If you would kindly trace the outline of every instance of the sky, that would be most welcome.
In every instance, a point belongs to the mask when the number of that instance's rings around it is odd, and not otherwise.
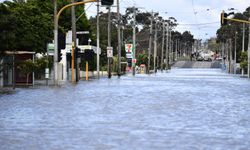
[[[176,29],[180,32],[189,31],[193,34],[196,39],[207,39],[211,37],[216,37],[216,32],[220,25],[220,14],[223,10],[228,11],[229,8],[235,8],[235,12],[242,12],[246,10],[246,8],[250,6],[250,0],[120,0],[121,13],[124,14],[126,7],[130,7],[135,6],[140,8],[140,11],[149,12],[153,11],[159,13],[165,19],[172,17],[176,18],[179,24]],[[86,10],[88,17],[96,14],[96,5],[92,4],[93,5],[87,5]],[[106,8],[101,8],[101,11],[106,11]],[[116,11],[115,7],[111,10]],[[115,5],[117,1],[115,0]]]
[[[246,8],[250,6],[250,0],[120,0],[121,13],[124,14],[127,7],[137,6],[141,11],[148,12],[154,11],[159,13],[164,19],[168,19],[169,17],[173,17],[177,19],[178,25],[176,29],[180,32],[189,31],[193,34],[195,39],[207,39],[211,37],[215,37],[217,29],[220,27],[220,14],[222,10],[228,11],[229,8],[235,8],[236,12],[243,12]],[[88,17],[96,15],[96,4],[87,4],[86,9],[87,15]],[[101,7],[101,11],[105,12],[107,8]],[[116,7],[112,7],[112,11],[116,11]],[[1,3],[5,0],[0,0]],[[116,6],[116,0],[115,1]]]

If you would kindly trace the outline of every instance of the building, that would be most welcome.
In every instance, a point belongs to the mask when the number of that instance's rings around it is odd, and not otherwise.
[[[1,69],[0,74],[0,87],[7,86],[13,86],[13,84],[18,85],[26,85],[27,80],[26,75],[22,74],[20,70],[19,70],[17,66],[23,61],[30,59],[34,61],[34,58],[35,52],[25,51],[6,51],[5,50],[4,55],[0,60]],[[28,83],[29,85],[33,85],[34,83],[34,72],[30,75],[28,79]]]

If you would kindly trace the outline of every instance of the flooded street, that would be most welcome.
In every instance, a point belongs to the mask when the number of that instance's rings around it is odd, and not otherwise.
[[[158,73],[155,75],[150,75],[123,76],[119,80],[116,76],[111,79],[104,78],[99,80],[85,81],[81,81],[73,87],[70,83],[58,88],[52,87],[38,87],[26,89],[17,89],[17,93],[0,95],[0,150],[34,150],[38,149],[49,150],[63,150],[67,149],[86,150],[111,150],[115,149],[128,150],[184,149],[193,150],[209,149],[214,150],[222,150],[226,149],[239,150],[245,150],[250,149],[250,80],[222,73],[220,69],[174,69],[167,73]]]

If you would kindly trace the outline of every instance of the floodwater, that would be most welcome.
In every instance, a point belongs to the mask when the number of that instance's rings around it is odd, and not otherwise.
[[[250,80],[236,76],[228,75],[216,69],[174,69],[167,73],[158,73],[155,75],[137,75],[133,77],[129,75],[123,76],[119,79],[116,76],[111,79],[104,78],[99,80],[85,81],[81,81],[76,85],[67,84],[61,87],[37,87],[25,89],[17,89],[17,93],[0,95],[0,150],[7,150],[91,150],[165,150],[169,149],[186,150],[245,150],[250,149]]]

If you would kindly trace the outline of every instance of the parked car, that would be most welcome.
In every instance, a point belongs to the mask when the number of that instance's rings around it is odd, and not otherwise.
[[[196,60],[199,61],[203,61],[205,59],[203,57],[199,56],[198,56]]]

